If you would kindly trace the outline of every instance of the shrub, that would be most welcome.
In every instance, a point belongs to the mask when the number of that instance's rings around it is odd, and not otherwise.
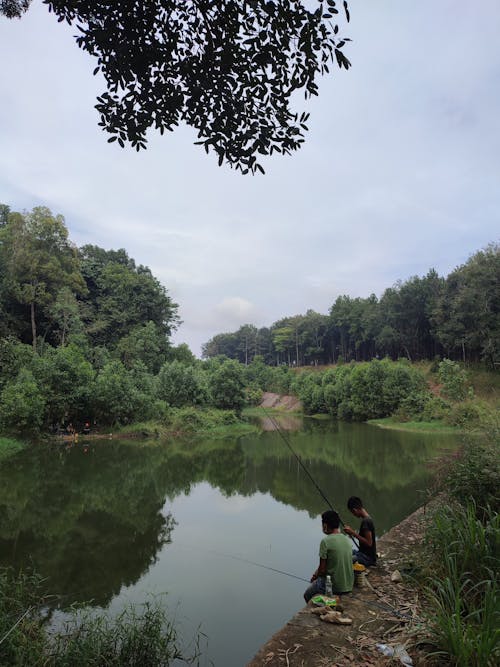
[[[495,512],[500,511],[500,442],[497,429],[496,435],[479,436],[475,435],[468,436],[465,442],[460,456],[450,470],[446,483],[449,492],[459,503],[467,503],[470,498],[474,499],[478,511],[481,515],[488,507]]]
[[[40,430],[45,420],[45,413],[46,405],[44,395],[30,371],[24,369],[20,371],[16,379],[5,385],[0,395],[0,426],[7,431],[15,431],[34,434]]]
[[[256,406],[260,404],[262,400],[263,392],[259,387],[253,386],[249,386],[251,387],[246,387],[245,392],[245,401],[247,405],[252,406]]]
[[[458,363],[445,358],[439,365],[439,380],[442,385],[442,392],[444,396],[454,400],[463,400],[470,394],[470,390],[467,373]]]
[[[209,375],[210,402],[215,407],[222,409],[233,409],[240,412],[245,402],[244,385],[243,366],[234,360],[225,361]]]
[[[208,385],[205,373],[197,367],[192,365],[187,365],[178,361],[164,363],[157,377],[157,395],[159,399],[164,401],[172,407],[181,407],[191,405],[202,405],[206,404],[208,397]]]

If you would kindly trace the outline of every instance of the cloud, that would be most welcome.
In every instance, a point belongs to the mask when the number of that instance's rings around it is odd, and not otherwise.
[[[104,89],[101,79],[92,76],[93,61],[73,44],[75,29],[56,22],[44,5],[35,3],[20,21],[0,20],[0,79],[0,200],[19,210],[43,204],[64,215],[72,238],[77,244],[92,243],[107,248],[124,247],[137,262],[149,266],[179,304],[184,323],[174,337],[176,342],[186,341],[198,355],[201,344],[218,332],[233,330],[250,321],[260,327],[310,308],[326,313],[338,294],[365,296],[434,267],[443,275],[498,236],[500,156],[500,53],[496,42],[500,29],[500,9],[496,0],[463,4],[457,12],[454,0],[423,0],[418,3],[351,3],[351,22],[346,32],[353,38],[348,55],[354,66],[320,81],[320,97],[307,101],[298,96],[295,107],[311,112],[308,137],[302,150],[291,157],[273,157],[265,161],[266,176],[242,177],[193,145],[194,132],[184,127],[162,137],[151,133],[148,151],[140,153],[109,144],[97,124],[95,97]]]

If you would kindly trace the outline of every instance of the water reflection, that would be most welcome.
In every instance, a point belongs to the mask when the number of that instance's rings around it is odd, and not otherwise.
[[[92,599],[104,607],[122,588],[138,581],[168,546],[175,532],[175,521],[169,509],[177,496],[189,496],[194,485],[207,482],[227,497],[266,494],[292,508],[307,511],[312,518],[325,509],[323,501],[277,432],[264,431],[259,435],[233,440],[210,440],[131,443],[106,440],[80,444],[74,447],[42,447],[23,452],[0,465],[0,563],[21,566],[31,562],[41,574],[49,579],[51,591],[62,596],[62,608],[76,601]],[[426,463],[443,446],[453,444],[450,439],[380,430],[363,424],[343,424],[308,420],[300,431],[286,433],[291,444],[325,494],[342,513],[346,498],[353,494],[361,496],[377,521],[377,529],[380,534],[396,523],[419,504],[428,479]]]

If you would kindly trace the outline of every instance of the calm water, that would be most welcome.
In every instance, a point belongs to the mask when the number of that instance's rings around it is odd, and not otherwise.
[[[308,579],[317,564],[317,551],[321,533],[319,514],[327,507],[277,432],[264,431],[259,435],[236,439],[131,443],[115,441],[96,441],[67,448],[63,445],[29,450],[0,464],[0,563],[19,565],[30,563],[48,580],[51,591],[60,595],[60,612],[76,601],[94,600],[94,606],[118,611],[126,601],[141,602],[152,593],[168,592],[167,603],[184,637],[189,639],[198,628],[207,636],[201,664],[219,667],[241,667],[251,658],[262,644],[302,606],[302,594],[307,583],[240,560],[244,559]],[[358,524],[344,509],[348,495],[360,495],[374,518],[379,537],[423,502],[429,478],[427,463],[443,449],[456,446],[452,436],[409,434],[384,430],[364,424],[302,421],[294,418],[285,425],[301,429],[287,434],[291,444],[344,521]]]

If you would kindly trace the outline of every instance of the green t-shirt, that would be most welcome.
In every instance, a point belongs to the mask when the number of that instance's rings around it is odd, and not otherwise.
[[[340,593],[352,591],[354,579],[352,560],[352,550],[350,541],[343,533],[335,533],[326,536],[321,540],[319,551],[319,558],[327,560],[327,572],[331,577],[334,592]]]

